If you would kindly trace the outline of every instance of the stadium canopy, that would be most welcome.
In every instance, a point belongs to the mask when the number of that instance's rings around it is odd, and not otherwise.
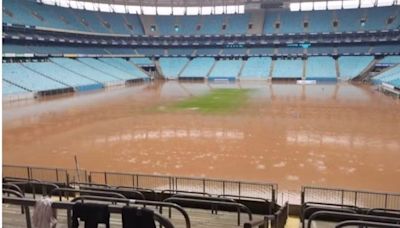
[[[252,9],[287,8],[294,11],[329,10],[376,7],[396,5],[400,5],[400,0],[327,0],[323,1],[297,0],[35,0],[45,4],[95,11],[152,15],[194,15],[243,14],[245,10]]]

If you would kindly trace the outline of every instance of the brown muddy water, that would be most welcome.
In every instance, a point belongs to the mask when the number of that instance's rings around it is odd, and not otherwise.
[[[317,85],[273,84],[266,82],[253,82],[229,84],[185,83],[172,81],[163,83],[143,84],[130,87],[37,101],[3,103],[3,163],[8,164],[50,167],[74,168],[74,154],[78,157],[80,168],[95,171],[109,171],[217,178],[278,183],[280,189],[297,190],[303,185],[311,185],[395,192],[400,192],[400,102],[377,92],[366,86],[351,85],[346,83]],[[166,105],[181,100],[206,93],[214,88],[251,88],[250,97],[246,105],[231,114],[201,114],[193,110],[174,112],[164,111]]]

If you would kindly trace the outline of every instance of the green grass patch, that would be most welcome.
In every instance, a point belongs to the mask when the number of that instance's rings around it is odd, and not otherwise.
[[[248,97],[249,89],[214,89],[209,93],[202,96],[194,97],[177,103],[172,106],[173,109],[184,110],[193,110],[198,111],[204,113],[228,113],[236,110],[241,107],[245,104]]]

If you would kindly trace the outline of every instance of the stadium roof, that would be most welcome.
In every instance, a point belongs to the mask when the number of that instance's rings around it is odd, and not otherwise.
[[[143,14],[166,14],[164,15],[174,14],[178,15],[183,14],[221,14],[244,13],[245,9],[263,9],[286,8],[295,11],[324,10],[346,9],[357,8],[365,8],[379,6],[383,6],[400,5],[400,0],[35,0],[47,4],[90,10],[112,12],[125,12]]]

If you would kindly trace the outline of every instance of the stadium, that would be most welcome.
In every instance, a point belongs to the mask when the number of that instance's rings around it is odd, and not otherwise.
[[[400,0],[80,0],[2,0],[2,99],[3,128],[2,209],[3,227],[98,227],[191,227],[277,227],[400,227]]]

